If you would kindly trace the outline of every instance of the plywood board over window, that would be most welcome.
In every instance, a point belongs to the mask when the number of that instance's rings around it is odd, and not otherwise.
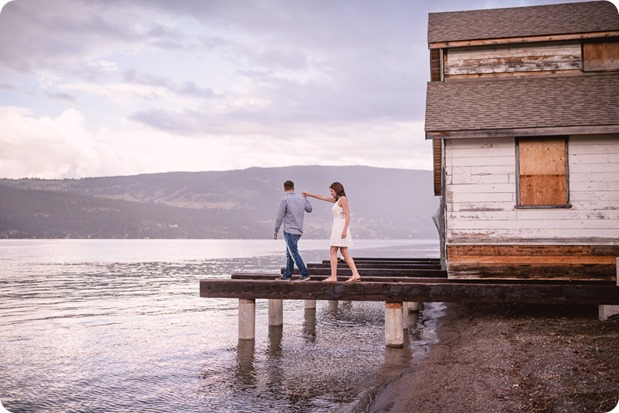
[[[518,150],[518,207],[564,207],[569,206],[567,159],[567,139],[563,137],[553,138],[539,139],[518,139]]]
[[[619,70],[619,38],[614,38],[607,41],[591,41],[583,44],[583,51],[584,71],[614,71]]]

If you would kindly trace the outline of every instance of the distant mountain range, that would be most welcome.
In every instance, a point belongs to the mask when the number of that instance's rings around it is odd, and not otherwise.
[[[112,177],[55,180],[33,179],[0,179],[0,238],[194,238],[235,239],[270,238],[272,234],[276,209],[283,192],[283,182],[288,179],[295,181],[297,192],[305,191],[328,195],[328,186],[334,181],[343,182],[349,199],[352,216],[351,229],[354,237],[368,239],[439,238],[432,217],[438,206],[438,199],[433,196],[431,171],[378,168],[358,166],[339,167],[317,166],[298,166],[277,168],[256,168],[219,172],[178,172]],[[328,238],[331,225],[331,204],[311,198],[314,211],[306,216],[304,238]]]

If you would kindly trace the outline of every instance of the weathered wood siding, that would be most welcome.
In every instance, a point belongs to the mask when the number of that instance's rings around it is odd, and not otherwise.
[[[569,188],[571,208],[516,209],[516,156],[515,139],[455,139],[445,141],[446,231],[446,242],[448,246],[449,277],[481,278],[486,277],[511,278],[568,278],[611,279],[614,274],[613,256],[619,254],[619,135],[607,136],[570,136],[568,142]],[[610,250],[584,253],[577,259],[565,259],[573,254],[569,250],[559,253],[547,249],[554,245],[565,246],[577,245],[610,246]],[[503,255],[521,257],[496,259],[497,253],[454,252],[455,245],[468,246],[480,246],[499,245],[512,250]],[[513,253],[513,245],[537,245],[545,259]],[[527,273],[526,268],[534,263],[543,264],[547,269]]]
[[[433,142],[433,182],[434,192],[435,196],[442,196],[442,140],[436,138]]]
[[[580,42],[571,42],[564,44],[551,44],[506,45],[498,46],[451,48],[446,53],[445,78],[502,74],[568,71],[580,70],[582,66],[582,54]]]

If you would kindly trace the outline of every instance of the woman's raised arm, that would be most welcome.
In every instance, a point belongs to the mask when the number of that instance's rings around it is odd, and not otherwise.
[[[305,196],[314,198],[325,201],[333,203],[337,202],[336,201],[336,199],[332,197],[328,196],[329,197],[320,195],[312,194],[308,192],[302,192],[302,195]]]

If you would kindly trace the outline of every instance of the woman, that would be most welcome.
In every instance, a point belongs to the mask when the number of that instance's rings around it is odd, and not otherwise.
[[[330,253],[331,275],[323,282],[337,282],[337,268],[338,262],[337,255],[338,249],[352,271],[352,276],[345,282],[349,283],[361,281],[361,279],[353,259],[348,252],[348,247],[353,244],[349,228],[350,218],[349,206],[343,185],[338,182],[333,182],[329,188],[331,197],[302,192],[302,195],[333,203],[333,222],[330,240]]]

